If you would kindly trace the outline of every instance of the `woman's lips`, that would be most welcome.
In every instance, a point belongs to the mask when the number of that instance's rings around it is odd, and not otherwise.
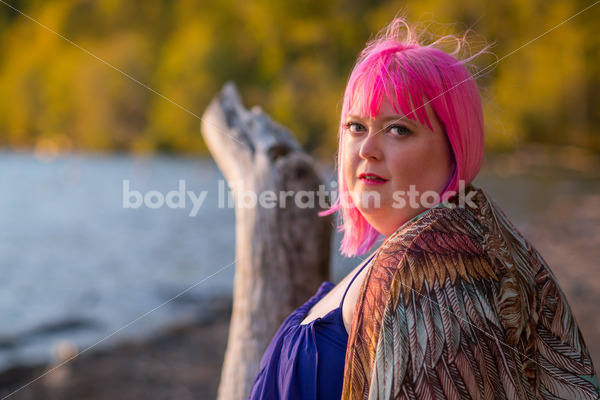
[[[361,173],[358,177],[359,181],[366,185],[380,185],[386,183],[388,180],[378,175],[370,173]]]

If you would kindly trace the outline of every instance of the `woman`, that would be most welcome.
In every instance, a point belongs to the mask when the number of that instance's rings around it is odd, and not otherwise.
[[[480,97],[474,80],[462,61],[436,47],[453,39],[460,49],[461,40],[450,36],[425,47],[403,19],[396,19],[383,35],[370,42],[360,56],[352,72],[344,96],[339,137],[339,200],[333,209],[341,211],[343,238],[341,251],[347,255],[364,255],[382,233],[386,238],[378,249],[336,286],[325,281],[314,297],[287,318],[266,351],[250,398],[321,399],[474,398],[599,398],[598,381],[587,349],[564,295],[543,259],[519,233],[484,192],[469,185],[479,171],[483,150],[483,122]]]

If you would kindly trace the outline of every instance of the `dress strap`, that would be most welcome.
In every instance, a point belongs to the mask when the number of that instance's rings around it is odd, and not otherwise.
[[[376,253],[373,253],[368,260],[366,260],[362,266],[356,274],[354,275],[346,289],[344,293],[340,303],[339,308],[342,308],[346,295],[349,289],[358,275],[359,275],[366,266],[370,264],[375,254]]]

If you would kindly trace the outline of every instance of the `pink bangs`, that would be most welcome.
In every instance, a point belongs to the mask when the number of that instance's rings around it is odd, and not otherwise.
[[[363,116],[374,118],[378,115],[384,98],[394,104],[397,112],[433,129],[425,106],[430,106],[444,129],[451,149],[454,167],[441,194],[458,191],[460,181],[469,184],[478,173],[483,155],[483,119],[479,92],[473,77],[463,64],[452,56],[434,47],[435,43],[423,47],[413,39],[414,35],[403,20],[398,19],[393,22],[385,35],[369,43],[360,56],[350,76],[344,95],[339,136],[338,175],[340,195],[330,211],[340,211],[340,231],[344,233],[340,251],[347,256],[361,255],[370,249],[379,237],[379,233],[367,222],[352,202],[343,170],[342,126],[350,109],[357,110]],[[401,38],[398,32],[400,28],[404,30]]]

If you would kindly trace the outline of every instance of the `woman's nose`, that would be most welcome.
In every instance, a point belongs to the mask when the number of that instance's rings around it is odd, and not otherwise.
[[[381,134],[375,131],[376,132],[369,132],[364,138],[360,145],[359,154],[360,157],[366,160],[368,159],[377,160],[381,159],[382,151],[380,142],[381,138]]]

